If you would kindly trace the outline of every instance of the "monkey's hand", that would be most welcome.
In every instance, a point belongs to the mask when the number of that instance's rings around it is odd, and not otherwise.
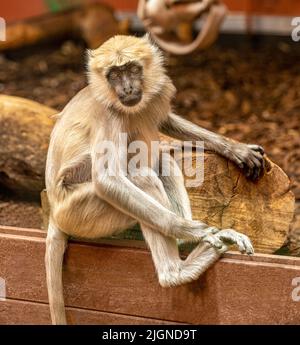
[[[265,163],[264,162],[264,150],[261,146],[257,145],[246,144],[240,143],[233,143],[229,149],[225,150],[224,155],[226,158],[235,163],[238,167],[242,169],[247,177],[254,181],[258,180],[260,176],[261,177],[264,170]]]
[[[250,240],[247,236],[236,231],[231,229],[224,229],[213,235],[209,235],[204,238],[203,241],[208,243],[214,247],[222,251],[224,250],[225,252],[228,245],[236,245],[241,253],[246,253],[250,255],[254,253],[254,250]]]

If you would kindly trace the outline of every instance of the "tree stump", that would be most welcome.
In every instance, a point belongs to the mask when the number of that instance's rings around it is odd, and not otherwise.
[[[188,188],[194,218],[220,228],[233,228],[249,236],[253,242],[256,251],[263,253],[272,253],[281,247],[285,240],[291,224],[294,212],[294,196],[290,189],[290,183],[289,179],[282,169],[266,158],[266,171],[262,179],[255,183],[247,180],[236,166],[225,159],[211,152],[205,152],[204,157],[204,180],[202,184],[196,187]],[[34,102],[15,97],[5,96],[0,96],[0,183],[13,190],[36,196],[44,187],[44,169],[49,137],[54,122],[48,117],[56,113],[56,111]],[[43,204],[47,209],[47,202],[44,195]],[[162,136],[162,140],[173,140]],[[177,142],[175,149],[181,143]],[[195,161],[195,152],[192,157]]]

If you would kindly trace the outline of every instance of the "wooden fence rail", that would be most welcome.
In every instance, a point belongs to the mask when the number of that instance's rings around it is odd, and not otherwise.
[[[300,276],[300,258],[296,258],[259,254],[249,257],[232,252],[227,254],[212,268],[197,281],[177,288],[164,289],[159,286],[150,255],[142,242],[136,241],[104,240],[98,243],[71,242],[66,253],[63,273],[68,322],[72,324],[164,324],[177,323],[200,324],[300,324],[300,304],[295,297],[300,296],[299,288],[291,283]],[[0,276],[4,279],[6,286],[6,299],[0,302],[0,324],[49,324],[50,320],[44,267],[45,233],[39,230],[14,228],[0,226]]]

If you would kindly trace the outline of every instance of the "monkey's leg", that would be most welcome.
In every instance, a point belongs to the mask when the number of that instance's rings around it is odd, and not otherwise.
[[[63,258],[65,249],[67,244],[67,236],[50,223],[49,224],[47,236],[46,241],[46,248],[45,261],[47,282],[48,294],[52,324],[66,324],[66,318],[65,311],[63,294],[62,271]]]
[[[175,238],[168,237],[144,226],[142,226],[144,237],[150,248],[161,286],[172,286],[186,283],[196,279],[212,265],[228,248],[224,242],[231,240],[232,244],[238,244],[241,250],[250,249],[251,243],[247,243],[247,239],[243,235],[231,230],[222,230],[218,233],[212,236],[222,240],[222,245],[218,250],[208,243],[200,243],[190,254],[184,261],[180,258]],[[157,200],[166,205],[170,204],[173,211],[187,219],[192,219],[191,209],[188,195],[184,183],[184,179],[180,169],[174,159],[170,156],[164,155],[161,160],[161,164],[170,164],[170,172],[173,172],[168,176],[160,176],[160,179],[163,183],[164,191],[157,189],[155,191],[147,190],[147,192],[152,194]],[[241,242],[245,240],[245,244]],[[168,199],[166,201],[166,194]]]
[[[200,243],[183,262],[180,257],[176,239],[169,237],[141,224],[141,228],[143,233],[144,238],[150,249],[160,284],[164,287],[179,285],[190,282],[196,279],[209,268],[212,264],[216,262],[222,254],[227,250],[227,246],[223,244],[221,248],[217,249],[207,243]],[[187,194],[182,187],[182,185],[174,184],[173,187],[176,188],[167,190],[172,192],[170,197],[174,198],[171,203],[174,211],[191,218],[191,212],[189,204],[186,200]],[[159,201],[164,204],[169,205],[170,201],[165,199],[165,195],[157,190],[148,192]],[[177,177],[168,181],[168,187],[172,187],[172,181],[176,183]],[[180,197],[183,197],[182,202],[180,202]]]
[[[52,208],[52,216],[58,228],[65,233],[72,237],[85,238],[91,239],[111,236],[117,232],[127,229],[137,223],[137,221],[121,212],[97,196],[94,186],[92,182],[88,182],[78,186],[61,201],[56,205],[54,204]]]
[[[63,294],[62,271],[63,257],[67,242],[67,235],[76,237],[89,238],[98,238],[111,235],[118,230],[126,229],[136,223],[135,220],[123,214],[102,200],[93,192],[94,188],[92,183],[80,185],[73,191],[68,194],[65,199],[52,206],[52,219],[50,220],[46,243],[46,251],[45,260],[48,292],[51,318],[53,324],[66,324],[66,320]]]
[[[169,171],[172,172],[169,176],[160,176],[160,180],[163,182],[163,186],[172,206],[172,210],[177,214],[187,219],[192,219],[192,214],[188,194],[184,184],[184,178],[180,169],[174,158],[169,155],[163,155],[161,160],[162,164],[168,164],[170,168]],[[248,237],[232,229],[223,229],[213,235],[208,235],[202,240],[218,248],[222,248],[223,244],[236,244],[242,253],[253,254],[254,251],[251,242]],[[179,242],[184,242],[181,238]]]
[[[169,176],[165,176],[161,175],[159,177],[163,184],[164,189],[172,206],[172,210],[178,215],[188,220],[192,220],[192,214],[190,202],[188,194],[184,184],[184,178],[180,168],[173,157],[168,155],[162,155],[160,161],[160,170],[165,165],[170,167],[170,172]]]
[[[175,238],[169,237],[141,223],[141,228],[146,242],[149,246],[161,286],[172,286],[186,283],[196,279],[219,258],[222,253],[228,249],[224,244],[221,249],[217,250],[210,245],[206,243],[199,244],[192,252],[185,261],[182,261],[179,255],[177,243]],[[177,176],[172,179],[164,180],[166,184],[166,189],[159,178],[154,176],[149,176],[146,178],[142,176],[137,176],[132,179],[137,186],[160,202],[164,206],[184,215],[191,218],[191,212],[187,194],[183,182],[183,177]],[[172,192],[169,199],[167,194],[167,190]],[[176,162],[172,160],[171,163],[177,166]]]
[[[145,239],[150,249],[158,277],[160,285],[164,287],[174,286],[184,284],[195,280],[220,258],[220,256],[228,249],[225,244],[221,249],[217,249],[206,243],[199,244],[190,254],[185,260],[182,260],[179,255],[177,244],[175,239],[167,237],[151,229],[142,226],[142,231]]]

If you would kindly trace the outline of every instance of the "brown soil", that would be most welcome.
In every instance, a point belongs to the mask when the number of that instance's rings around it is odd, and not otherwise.
[[[0,193],[0,224],[3,225],[32,228],[41,228],[42,224],[42,217],[40,205],[35,202],[31,201],[27,201],[17,200],[9,197]]]
[[[174,105],[177,112],[204,127],[241,141],[262,144],[270,157],[284,169],[292,179],[293,189],[298,199],[300,199],[300,69],[300,45],[283,38],[269,39],[264,41],[223,37],[218,45],[205,52],[186,57],[169,57],[167,68],[178,90]],[[0,93],[29,98],[60,110],[76,92],[85,86],[86,80],[84,70],[84,47],[79,43],[67,41],[60,44],[28,49],[0,56]],[[4,192],[0,199],[0,224],[28,227],[40,227],[41,220],[39,204],[11,200]]]

